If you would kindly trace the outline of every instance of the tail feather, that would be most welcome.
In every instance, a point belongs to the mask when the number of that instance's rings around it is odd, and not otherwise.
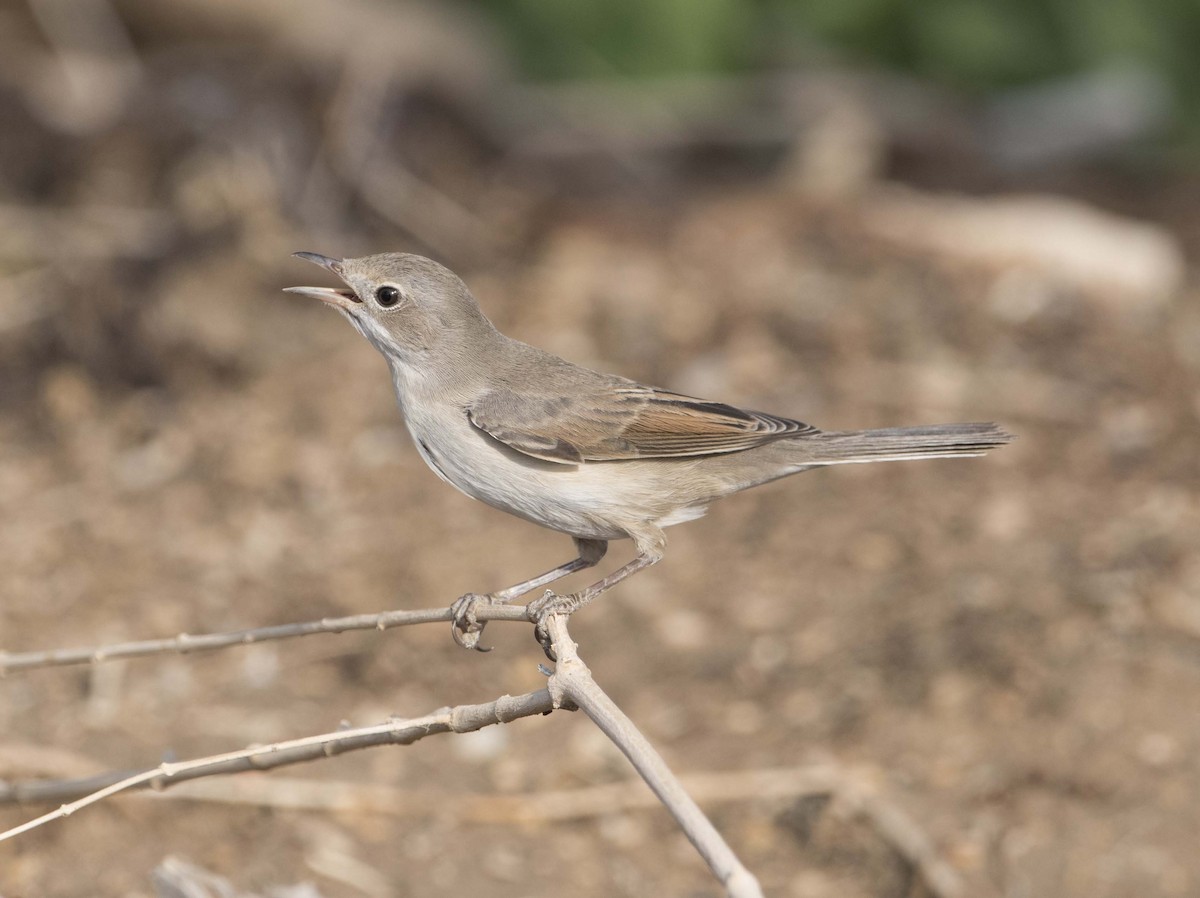
[[[956,457],[973,457],[1010,442],[1014,437],[995,423],[966,423],[810,434],[793,442],[803,447],[805,465],[819,465]]]

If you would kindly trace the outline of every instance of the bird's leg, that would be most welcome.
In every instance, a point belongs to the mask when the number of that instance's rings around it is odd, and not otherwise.
[[[601,540],[574,538],[578,555],[575,559],[537,576],[499,591],[485,595],[470,593],[463,595],[452,604],[452,635],[456,643],[462,647],[487,652],[490,648],[479,647],[479,639],[486,623],[476,621],[476,612],[480,605],[495,604],[505,604],[534,590],[547,585],[575,572],[595,566],[606,554],[608,542]]]
[[[632,535],[638,554],[632,561],[575,594],[559,595],[549,590],[540,598],[528,603],[528,615],[535,624],[535,635],[550,659],[555,661],[545,623],[552,614],[571,614],[593,601],[601,594],[632,575],[658,562],[664,555],[665,539],[660,529],[648,527],[644,530]]]

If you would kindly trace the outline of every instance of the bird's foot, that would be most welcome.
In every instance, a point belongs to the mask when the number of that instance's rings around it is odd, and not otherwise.
[[[578,595],[559,595],[548,589],[541,598],[529,602],[527,606],[527,614],[530,620],[535,626],[535,637],[551,661],[557,661],[547,625],[548,620],[552,615],[559,614],[570,615],[588,602]]]
[[[480,652],[490,652],[492,648],[479,645],[480,638],[487,621],[478,621],[476,615],[480,606],[503,604],[503,600],[491,595],[469,593],[460,597],[450,606],[452,614],[452,637],[459,646],[466,649],[473,649]]]

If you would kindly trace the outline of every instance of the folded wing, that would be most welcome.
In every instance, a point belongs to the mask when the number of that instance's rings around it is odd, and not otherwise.
[[[785,437],[820,433],[815,427],[796,421],[622,381],[594,390],[585,390],[574,396],[537,397],[503,389],[492,390],[475,400],[467,410],[471,424],[513,449],[538,459],[566,464],[645,458],[676,458],[737,452]]]

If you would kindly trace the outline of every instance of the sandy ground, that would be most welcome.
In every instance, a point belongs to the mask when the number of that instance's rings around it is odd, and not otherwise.
[[[463,273],[501,329],[586,365],[837,429],[960,420],[1000,420],[1020,439],[986,459],[869,466],[809,473],[717,504],[705,519],[672,529],[666,559],[579,615],[572,629],[596,676],[682,774],[715,774],[832,765],[848,783],[905,814],[973,895],[1115,897],[1200,893],[1200,552],[1200,318],[1194,286],[1138,299],[900,248],[863,226],[862,205],[803,201],[765,180],[651,200],[628,193],[556,206],[503,262],[469,265]],[[412,247],[378,221],[331,244],[239,194],[194,196],[183,176],[156,186],[190,216],[172,254],[110,265],[59,265],[49,316],[4,329],[0,412],[0,633],[9,652],[229,629],[392,608],[443,606],[464,592],[495,589],[568,558],[569,541],[461,497],[424,468],[398,419],[382,360],[333,313],[276,291],[321,277],[287,251],[358,252]],[[708,873],[661,809],[581,810],[569,821],[511,820],[488,799],[630,782],[628,764],[580,714],[558,713],[481,733],[350,755],[220,788],[114,799],[0,847],[0,895],[152,895],[150,871],[168,855],[184,857],[250,890],[310,880],[324,896],[715,895]],[[539,688],[541,654],[524,625],[490,626],[491,655],[460,651],[443,626],[315,638],[217,653],[14,674],[0,682],[0,778],[67,777],[185,758]],[[772,895],[891,897],[927,888],[874,824],[835,802],[766,789],[709,805],[716,823]],[[297,808],[298,778],[388,795],[386,807]],[[6,309],[52,300],[23,286],[6,294]],[[11,826],[45,809],[3,807],[0,822]],[[614,544],[604,569],[623,563],[629,546]]]

